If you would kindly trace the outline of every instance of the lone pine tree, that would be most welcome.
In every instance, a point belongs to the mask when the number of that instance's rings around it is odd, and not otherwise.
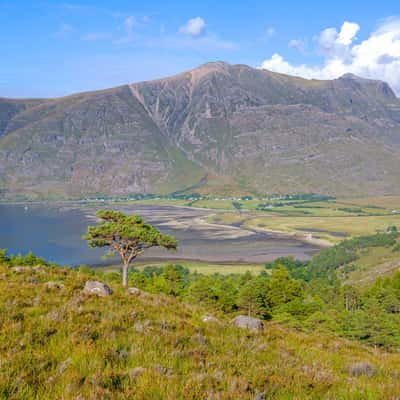
[[[119,254],[123,262],[122,277],[122,282],[123,286],[127,286],[128,282],[128,273],[129,267],[132,261],[145,250],[152,247],[162,247],[169,250],[176,250],[177,246],[177,242],[175,238],[169,235],[165,235],[150,224],[145,223],[143,219],[137,215],[126,215],[119,211],[107,210],[101,210],[96,213],[97,217],[102,221],[97,225],[88,227],[85,237],[91,247],[108,247],[113,254]]]

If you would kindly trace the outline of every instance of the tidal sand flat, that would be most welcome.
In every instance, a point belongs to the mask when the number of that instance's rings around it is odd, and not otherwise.
[[[320,247],[291,238],[287,238],[271,233],[258,232],[250,229],[237,226],[207,222],[207,217],[213,214],[216,210],[197,209],[185,207],[142,205],[133,205],[107,206],[107,208],[119,209],[125,212],[138,214],[164,232],[175,236],[179,242],[178,250],[173,254],[161,249],[151,249],[139,259],[144,260],[195,260],[215,262],[263,263],[281,256],[292,256],[305,261],[321,249]],[[102,259],[103,251],[99,249],[90,249],[82,238],[88,225],[93,224],[95,213],[100,207],[90,207],[64,203],[56,205],[52,204],[20,205],[0,205],[0,248],[7,248],[12,253],[25,253],[29,250],[56,263],[74,265],[84,264],[93,265],[105,265],[116,261]]]

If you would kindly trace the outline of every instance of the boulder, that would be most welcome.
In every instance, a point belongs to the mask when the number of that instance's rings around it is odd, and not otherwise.
[[[355,376],[357,377],[363,375],[370,377],[372,377],[376,374],[377,370],[376,366],[373,364],[369,362],[359,362],[354,364],[353,364],[348,367],[348,371],[351,376]]]
[[[142,367],[138,366],[140,367],[136,367],[128,371],[129,378],[131,379],[135,379],[140,376],[144,373],[146,372],[146,368]]]
[[[111,295],[113,292],[111,288],[107,285],[101,282],[97,281],[87,281],[84,286],[83,293],[87,294],[100,296],[102,297]]]
[[[150,320],[146,320],[142,322],[138,322],[140,321],[134,323],[133,328],[135,331],[140,333],[147,332],[150,327],[152,324]]]
[[[204,323],[211,323],[221,325],[221,323],[219,319],[212,315],[205,315],[201,318]]]
[[[70,358],[69,358],[64,361],[60,363],[57,369],[57,371],[59,374],[63,374],[68,368],[72,363],[72,359]]]
[[[158,364],[154,366],[155,371],[162,375],[167,376],[172,376],[173,374],[173,370],[162,365]]]
[[[128,293],[132,295],[136,295],[136,296],[140,295],[142,291],[139,289],[135,287],[129,287],[127,290]]]
[[[62,308],[57,308],[42,316],[41,318],[44,318],[50,321],[59,322],[61,322],[65,320],[66,318],[66,313],[64,309]]]
[[[16,266],[12,268],[12,271],[16,273],[22,273],[30,271],[32,271],[32,268],[31,267],[23,266]]]
[[[47,281],[45,285],[47,289],[51,290],[54,289],[64,289],[64,287],[65,287],[63,283],[59,281]]]
[[[232,320],[233,325],[237,327],[247,329],[252,331],[257,332],[263,331],[264,327],[263,321],[260,319],[243,315],[239,315]]]

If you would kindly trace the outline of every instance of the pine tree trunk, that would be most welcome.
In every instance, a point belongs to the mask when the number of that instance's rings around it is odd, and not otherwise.
[[[128,272],[129,266],[128,264],[124,264],[123,266],[122,275],[122,283],[123,287],[127,287],[128,285]]]

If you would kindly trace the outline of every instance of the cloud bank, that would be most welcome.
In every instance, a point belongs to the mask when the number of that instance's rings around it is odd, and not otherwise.
[[[346,73],[352,73],[366,78],[382,80],[388,82],[398,95],[400,95],[400,18],[390,18],[382,22],[375,31],[370,34],[368,38],[358,43],[356,36],[360,29],[359,24],[352,22],[345,21],[339,31],[335,28],[328,28],[322,31],[317,38],[318,46],[318,52],[325,58],[321,65],[300,64],[292,64],[276,52],[272,57],[262,62],[260,67],[272,71],[309,78],[322,79],[335,79]]]

